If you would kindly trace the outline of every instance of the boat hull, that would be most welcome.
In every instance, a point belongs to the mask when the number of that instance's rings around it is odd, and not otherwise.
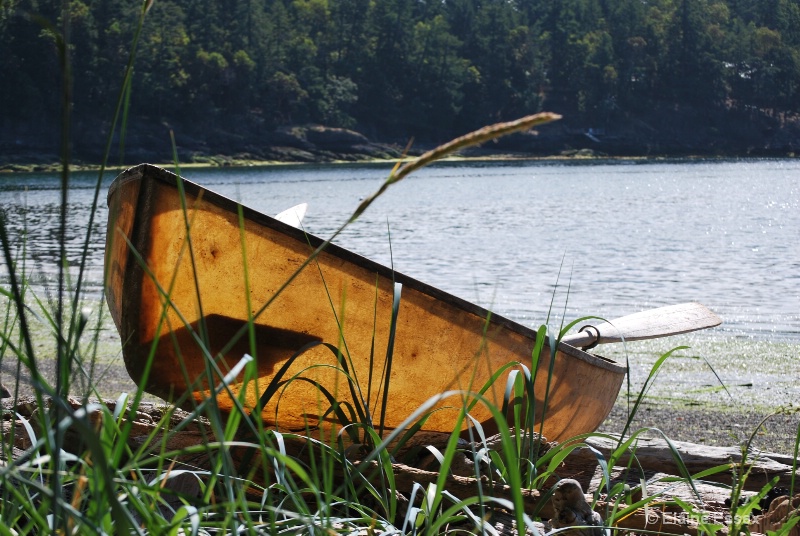
[[[277,374],[285,381],[262,410],[263,421],[282,430],[297,430],[336,420],[329,410],[332,398],[349,414],[357,400],[389,428],[397,427],[416,409],[438,395],[451,391],[477,392],[511,361],[530,365],[537,335],[530,329],[331,244],[310,262],[306,261],[322,241],[154,166],[141,165],[121,173],[109,191],[110,214],[106,252],[107,296],[110,310],[121,336],[126,367],[133,380],[150,393],[188,407],[212,396],[212,387],[247,354],[254,357],[257,380],[246,382],[240,373],[223,393],[215,395],[221,410],[232,410],[235,396],[252,409]],[[595,430],[612,409],[626,370],[613,362],[561,344],[554,359],[546,344],[540,357],[534,387],[539,423],[545,406],[544,435],[554,441]],[[435,403],[423,428],[451,432],[465,399],[454,394]],[[486,400],[499,407],[503,402],[506,372],[483,393]],[[492,422],[491,411],[480,401],[469,412],[477,422]],[[385,413],[380,405],[385,387],[386,356],[392,354]],[[393,324],[393,302],[399,292],[399,302]]]

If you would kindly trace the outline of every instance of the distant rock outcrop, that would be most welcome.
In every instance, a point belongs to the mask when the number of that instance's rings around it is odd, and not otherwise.
[[[401,153],[395,146],[372,142],[363,134],[349,129],[330,127],[320,125],[300,126],[283,126],[265,136],[263,154],[268,160],[314,162],[347,161],[398,158]]]
[[[790,157],[800,155],[800,115],[753,109],[699,109],[662,105],[637,114],[612,114],[602,120],[590,120],[582,115],[556,109],[548,110],[562,114],[563,119],[542,127],[539,132],[522,132],[462,151],[461,156],[483,158],[510,156],[522,158],[551,157],[684,157],[688,156],[763,157]],[[263,162],[290,162],[313,163],[394,159],[403,155],[408,139],[399,134],[390,143],[370,131],[370,137],[355,130],[319,125],[288,125],[272,128],[253,120],[224,125],[208,124],[167,125],[140,118],[129,122],[122,155],[112,153],[108,161],[128,165],[144,162],[170,163],[174,159],[170,134],[174,135],[178,159],[183,163],[205,163],[211,165],[242,165]],[[0,171],[48,170],[59,162],[59,141],[50,130],[29,128],[0,132]],[[97,165],[102,161],[108,126],[79,123],[75,127],[72,160],[74,164]],[[417,139],[408,153],[411,157],[449,140],[443,139]],[[464,133],[460,131],[452,133],[452,138]]]

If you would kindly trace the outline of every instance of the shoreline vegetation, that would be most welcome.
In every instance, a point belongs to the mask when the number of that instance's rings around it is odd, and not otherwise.
[[[568,149],[559,154],[551,155],[535,155],[506,151],[471,151],[438,160],[436,163],[527,162],[615,161],[642,162],[682,160],[736,160],[759,159],[794,159],[800,155],[794,153],[766,155],[710,155],[700,154],[637,156],[613,156],[584,149],[578,150]],[[415,157],[410,154],[375,158],[368,155],[353,155],[349,158],[333,158],[326,160],[269,160],[253,159],[245,155],[209,155],[190,162],[179,162],[180,169],[194,169],[250,167],[264,167],[316,165],[388,165],[410,161]],[[0,164],[0,180],[3,175],[33,173],[60,173],[63,164],[55,161],[51,163],[22,162],[15,163]],[[136,163],[109,165],[105,167],[105,175],[111,177],[130,167],[146,162],[167,169],[175,168],[175,161],[152,161],[146,159]],[[70,164],[71,172],[100,171],[101,165],[86,163],[79,160]],[[421,154],[417,150],[414,154]]]
[[[196,169],[251,167],[261,167],[329,165],[364,165],[371,166],[384,164],[389,165],[410,161],[412,157],[403,157],[380,159],[346,160],[333,160],[322,162],[255,160],[217,155],[208,158],[208,162],[179,163],[181,170]],[[506,153],[488,154],[477,156],[455,156],[437,161],[438,163],[471,162],[550,162],[584,160],[644,161],[657,160],[670,160],[670,157],[609,157],[584,152],[580,154],[552,156],[532,156]],[[0,180],[3,175],[34,173],[59,173],[62,165],[58,163],[47,164],[29,163],[27,164],[12,164],[0,165]],[[72,163],[70,168],[72,172],[83,172],[100,171],[100,165],[79,163]],[[105,175],[110,177],[138,164],[130,164],[106,166]],[[175,162],[145,162],[169,170],[175,167]],[[704,160],[712,158],[726,159],[731,157],[686,156],[680,158]]]
[[[531,162],[613,161],[640,162],[683,160],[723,160],[772,159],[790,159],[797,158],[796,154],[765,156],[730,156],[708,155],[660,156],[610,156],[583,150],[579,151],[567,151],[563,154],[548,156],[535,156],[505,152],[486,152],[482,154],[458,155],[438,160],[437,163],[474,163]],[[388,166],[393,164],[406,162],[412,159],[412,156],[390,157],[384,159],[370,158],[352,160],[338,159],[317,162],[270,160],[257,160],[219,155],[215,155],[202,162],[178,163],[181,170],[192,169],[231,168],[243,167],[254,168],[261,167],[331,165],[363,165],[372,166],[384,164]],[[50,164],[34,163],[0,164],[0,181],[4,175],[35,173],[60,173],[62,164],[55,162]],[[79,162],[71,164],[71,172],[84,172],[99,171],[101,166],[93,164]],[[138,164],[128,164],[105,166],[105,176],[110,177]],[[175,162],[151,162],[146,160],[138,163],[147,163],[170,170],[175,168]]]
[[[181,170],[196,169],[251,167],[264,167],[318,165],[390,165],[407,161],[413,157],[404,157],[380,159],[346,160],[333,160],[320,162],[262,160],[255,160],[217,155],[208,157],[207,162],[180,163]],[[468,162],[560,162],[572,162],[576,160],[599,160],[630,161],[669,160],[671,157],[611,157],[584,152],[579,154],[551,156],[530,156],[503,152],[495,154],[486,154],[478,156],[455,156],[437,161],[441,163]],[[51,164],[32,163],[0,165],[0,180],[3,175],[34,173],[59,173],[62,165],[55,162]],[[79,163],[72,163],[70,168],[72,172],[81,172],[100,171],[100,165]],[[139,164],[130,164],[106,166],[105,175],[111,177],[128,168]],[[142,161],[166,169],[174,169],[175,162],[158,162]],[[703,160],[716,158],[723,159],[735,158],[731,157],[688,156],[674,158]],[[777,156],[772,158],[787,158]]]

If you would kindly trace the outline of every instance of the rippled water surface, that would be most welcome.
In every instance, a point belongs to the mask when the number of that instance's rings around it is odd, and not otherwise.
[[[796,160],[741,161],[452,163],[432,167],[395,185],[337,240],[340,245],[433,285],[533,327],[544,322],[552,300],[555,318],[591,315],[612,318],[651,307],[693,300],[702,302],[722,316],[726,324],[707,336],[738,337],[777,341],[800,342],[800,161]],[[199,170],[184,170],[185,177],[271,215],[300,202],[309,202],[306,230],[326,238],[387,175],[391,166],[335,165]],[[28,268],[41,283],[53,278],[58,250],[59,179],[52,175],[0,175],[0,201],[16,245],[26,244]],[[95,174],[76,174],[70,194],[66,250],[74,273],[82,252],[93,201]],[[105,179],[94,221],[88,268],[89,289],[99,291],[106,218],[105,195],[111,177]],[[3,286],[7,285],[7,265],[2,261]]]

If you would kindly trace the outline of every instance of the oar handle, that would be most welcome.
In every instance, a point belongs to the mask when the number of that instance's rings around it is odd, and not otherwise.
[[[585,350],[589,350],[602,343],[602,336],[598,328],[592,325],[587,324],[580,328],[579,332],[572,335],[569,335],[563,338],[562,341],[572,346],[578,347]]]
[[[590,325],[582,327],[579,332],[562,338],[562,342],[579,348],[591,348],[599,344],[650,339],[680,334],[713,327],[720,325],[722,321],[717,315],[701,304],[694,302],[680,304],[658,308],[629,315],[594,326]]]

